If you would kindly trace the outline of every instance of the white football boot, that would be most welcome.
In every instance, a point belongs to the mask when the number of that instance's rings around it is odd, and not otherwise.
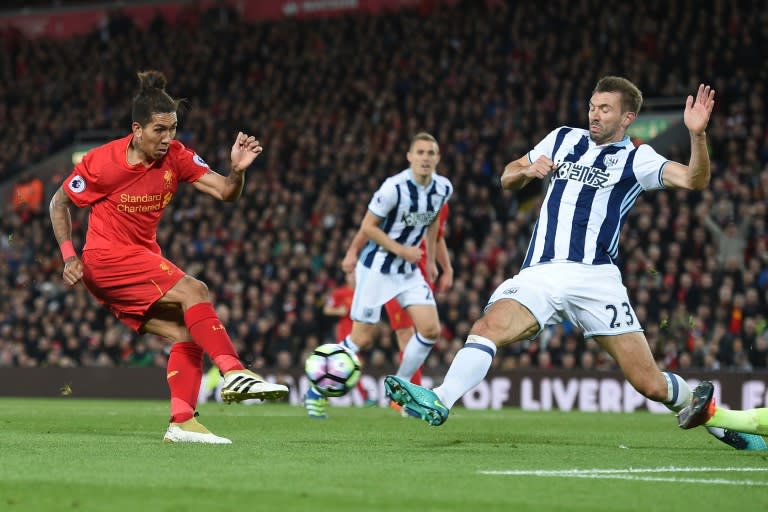
[[[186,421],[181,423],[170,423],[167,432],[162,440],[167,443],[194,443],[217,444],[232,444],[232,440],[213,434],[193,417]]]
[[[285,385],[266,382],[261,376],[249,370],[236,370],[225,373],[221,392],[221,396],[224,402],[228,403],[239,402],[250,399],[275,400],[280,399],[288,395],[289,389]]]

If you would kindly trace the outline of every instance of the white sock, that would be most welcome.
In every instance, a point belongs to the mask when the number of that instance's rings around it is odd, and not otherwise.
[[[345,339],[340,342],[340,344],[351,350],[353,353],[357,354],[360,350],[359,346],[353,341],[349,335],[345,337]]]
[[[667,398],[664,402],[665,406],[674,412],[678,412],[690,403],[692,396],[692,392],[690,387],[686,381],[676,374],[666,371],[662,373],[667,381],[668,392]]]
[[[406,381],[410,381],[411,377],[417,372],[427,358],[436,341],[428,339],[415,332],[409,340],[403,352],[402,360],[398,369],[396,376]]]
[[[441,385],[433,390],[449,410],[458,399],[481,382],[490,368],[492,360],[496,352],[496,346],[494,342],[484,337],[477,335],[469,335],[463,348],[458,351]]]

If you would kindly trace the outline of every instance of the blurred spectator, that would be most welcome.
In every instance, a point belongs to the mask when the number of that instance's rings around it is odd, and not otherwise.
[[[446,239],[454,264],[454,289],[437,299],[446,341],[429,365],[448,365],[501,276],[515,274],[520,267],[541,197],[535,186],[516,195],[501,190],[496,181],[503,164],[542,137],[552,125],[581,123],[592,83],[607,70],[633,78],[648,97],[679,98],[711,78],[719,96],[708,132],[713,169],[711,186],[700,194],[678,195],[674,190],[639,196],[622,233],[620,261],[626,285],[658,362],[676,350],[678,364],[715,370],[751,368],[765,370],[768,308],[768,136],[767,67],[754,65],[757,49],[766,47],[766,13],[749,3],[704,1],[694,11],[684,2],[617,5],[609,21],[588,16],[587,4],[571,4],[565,17],[557,4],[511,2],[495,7],[472,1],[442,7],[417,20],[410,11],[381,15],[250,23],[234,11],[189,0],[176,19],[134,38],[137,25],[114,10],[98,33],[66,40],[29,39],[11,33],[0,42],[0,180],[12,190],[20,172],[68,145],[84,130],[126,131],[134,73],[150,63],[173,77],[174,91],[190,99],[190,109],[180,115],[179,138],[206,156],[214,169],[227,164],[230,133],[246,128],[258,135],[266,151],[249,172],[241,205],[218,205],[180,187],[157,239],[179,266],[208,283],[211,292],[229,312],[228,326],[241,356],[256,368],[285,363],[288,357],[275,350],[279,330],[287,330],[291,364],[298,364],[312,344],[329,337],[330,323],[321,315],[322,299],[343,278],[339,264],[375,187],[398,164],[392,160],[417,130],[432,130],[441,142],[442,165],[457,189]],[[153,357],[165,357],[150,341],[124,330],[80,288],[68,289],[61,283],[61,268],[46,216],[15,215],[13,197],[7,197],[0,219],[0,365],[31,366],[70,364],[106,366],[124,364],[142,340]],[[538,350],[556,366],[611,367],[614,362],[575,329],[538,340]],[[375,353],[376,361],[397,364],[392,333],[384,328]],[[530,353],[504,349],[497,367],[532,366]],[[658,28],[657,45],[638,44],[647,21]],[[632,60],[607,36],[620,33],[631,46]],[[56,179],[41,178],[44,191],[70,171],[64,168]],[[84,216],[73,217],[74,232],[81,233]],[[90,328],[70,333],[65,326],[85,324]],[[533,55],[548,59],[548,67],[537,67]],[[595,52],[602,56],[598,67],[587,64]]]
[[[21,218],[24,223],[28,222],[32,217],[40,214],[42,210],[42,205],[44,198],[44,188],[42,179],[32,176],[18,181],[14,187],[12,193],[13,198],[12,201],[13,209]]]

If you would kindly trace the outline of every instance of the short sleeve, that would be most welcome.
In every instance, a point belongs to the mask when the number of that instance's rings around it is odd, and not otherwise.
[[[452,183],[446,178],[447,186],[447,190],[445,200],[446,205],[447,203],[451,198],[453,194],[454,190]]]
[[[377,216],[383,218],[387,216],[391,210],[395,207],[398,202],[398,190],[393,181],[388,179],[382,185],[374,194],[368,206],[368,209]]]
[[[173,141],[173,144],[177,147],[175,151],[174,168],[177,174],[179,181],[189,182],[191,183],[196,181],[204,174],[211,169],[204,159],[178,141]]]
[[[638,147],[633,165],[633,171],[638,182],[642,186],[644,190],[655,190],[664,188],[662,176],[663,170],[665,165],[669,160],[661,156],[650,146],[643,144]]]
[[[532,163],[541,156],[546,156],[549,158],[554,159],[553,153],[558,133],[562,130],[568,128],[561,127],[550,132],[547,136],[534,146],[535,147],[528,152],[529,163]]]
[[[90,205],[104,198],[107,194],[102,189],[99,179],[99,166],[95,164],[96,156],[96,151],[91,151],[86,154],[80,162],[76,164],[69,176],[64,181],[63,188],[69,197],[76,206],[81,207]]]

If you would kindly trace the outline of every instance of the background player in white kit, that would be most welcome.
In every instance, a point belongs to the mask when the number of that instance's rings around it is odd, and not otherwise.
[[[369,348],[374,340],[383,305],[395,297],[414,322],[415,333],[405,348],[397,375],[408,381],[426,359],[441,332],[436,304],[431,288],[418,268],[418,264],[422,256],[421,241],[426,235],[427,271],[433,281],[437,274],[435,251],[438,229],[438,213],[452,195],[453,188],[448,178],[437,174],[436,169],[440,159],[439,147],[435,138],[426,132],[420,132],[413,137],[407,156],[410,167],[386,179],[373,196],[361,224],[361,230],[369,241],[360,253],[355,270],[356,283],[350,316],[353,321],[351,333],[342,341],[343,345],[355,352]],[[305,397],[305,405],[314,411],[316,417],[324,417],[324,397],[310,386]]]
[[[489,369],[497,347],[534,337],[547,325],[568,319],[583,329],[585,337],[592,337],[615,359],[627,380],[644,396],[677,412],[688,404],[692,393],[688,384],[676,374],[658,369],[614,263],[617,257],[620,230],[637,196],[645,190],[668,188],[704,189],[710,181],[710,167],[705,130],[714,106],[714,89],[700,84],[696,98],[688,96],[684,112],[684,122],[691,137],[691,154],[688,166],[662,158],[648,145],[635,146],[626,134],[642,105],[642,94],[632,82],[624,78],[608,76],[598,81],[589,102],[589,130],[561,127],[551,132],[524,156],[508,164],[501,178],[502,188],[517,190],[534,180],[551,177],[521,272],[502,283],[491,296],[484,315],[474,323],[464,346],[456,355],[441,386],[431,390],[414,385],[396,375],[385,378],[387,393],[409,413],[437,426],[446,421],[450,409],[458,399],[482,381]]]

